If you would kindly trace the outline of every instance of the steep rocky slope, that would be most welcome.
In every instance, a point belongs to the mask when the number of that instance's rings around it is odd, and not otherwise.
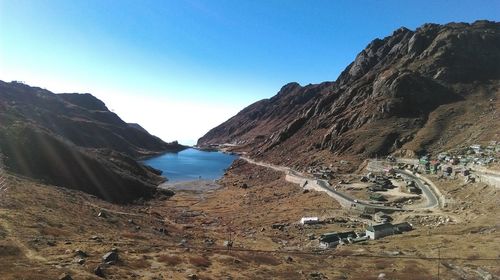
[[[167,143],[143,130],[132,127],[108,109],[102,101],[89,94],[55,94],[46,90],[18,83],[6,83],[0,81],[0,101],[5,107],[3,118],[11,121],[18,120],[31,123],[62,137],[79,146],[91,148],[109,148],[136,157],[145,156],[169,150],[177,150],[183,148],[176,143]]]
[[[484,21],[478,21],[473,23],[426,24],[414,31],[402,27],[386,38],[373,40],[340,75],[336,81],[304,86],[293,83],[285,85],[274,97],[254,103],[224,123],[210,131],[198,141],[198,145],[203,146],[227,143],[238,144],[238,149],[268,160],[298,166],[334,161],[344,157],[355,160],[392,153],[415,154],[445,149],[456,145],[498,139],[499,128],[498,119],[500,76],[500,23]]]
[[[167,151],[176,151],[184,148],[177,143],[166,143],[146,131],[131,126],[123,121],[115,114],[109,111],[103,102],[89,94],[55,94],[46,90],[17,83],[7,83],[0,81],[0,151],[3,155],[6,167],[13,172],[49,183],[61,186],[85,191],[111,201],[128,202],[143,197],[150,197],[157,192],[156,187],[163,179],[158,171],[137,163],[135,158],[156,154]]]

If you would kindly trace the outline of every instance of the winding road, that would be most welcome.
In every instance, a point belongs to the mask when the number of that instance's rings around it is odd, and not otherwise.
[[[444,197],[439,190],[431,181],[424,177],[418,174],[415,174],[408,170],[396,169],[394,170],[403,176],[407,177],[409,180],[413,180],[417,186],[421,189],[426,202],[424,205],[418,205],[418,207],[413,207],[412,210],[419,209],[427,209],[438,208],[444,205],[445,201]],[[381,171],[391,167],[395,164],[393,163],[381,160],[371,160],[368,164],[367,169],[370,171]],[[400,163],[404,163],[415,164],[415,160],[409,159],[397,159],[396,162]]]
[[[424,206],[418,207],[421,208],[427,209],[432,208],[439,207],[439,200],[438,196],[429,185],[420,178],[407,171],[397,169],[396,172],[401,174],[414,181],[417,186],[422,190],[422,193],[425,198],[427,203]]]
[[[406,209],[394,207],[390,207],[377,204],[373,204],[364,201],[360,201],[349,196],[344,193],[336,191],[326,180],[322,180],[310,178],[299,172],[287,167],[279,166],[263,162],[259,162],[243,156],[240,158],[252,164],[269,168],[278,171],[284,172],[286,175],[286,180],[290,182],[298,184],[305,189],[310,189],[324,192],[339,202],[344,208],[359,208],[368,207],[379,210],[388,211],[404,211],[410,209]],[[421,179],[406,171],[398,170],[398,172],[406,176],[415,181],[418,186],[422,189],[424,195],[429,203],[420,208],[428,209],[439,206],[439,200],[435,193]]]

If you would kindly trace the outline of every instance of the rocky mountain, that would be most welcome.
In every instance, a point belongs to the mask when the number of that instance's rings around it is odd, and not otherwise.
[[[140,197],[149,197],[157,192],[156,186],[165,179],[159,175],[162,173],[139,163],[135,159],[168,151],[177,151],[185,148],[176,142],[166,143],[142,129],[130,126],[109,110],[102,101],[89,94],[55,94],[50,91],[16,82],[8,83],[0,81],[0,148],[6,167],[13,172],[52,184],[85,191],[105,199],[116,202],[129,202]]]
[[[128,123],[129,126],[133,128],[137,129],[144,132],[147,132],[147,130],[143,128],[140,124],[136,123]]]
[[[197,142],[200,147],[228,143],[237,145],[235,149],[269,161],[300,167],[337,161],[341,159],[361,160],[367,157],[381,156],[393,153],[407,155],[438,151],[463,144],[498,139],[500,131],[498,119],[500,78],[500,22],[478,21],[472,23],[426,24],[413,31],[402,27],[386,38],[373,40],[340,75],[336,81],[304,86],[294,83],[287,84],[272,98],[259,101],[249,106],[227,121],[210,131]]]

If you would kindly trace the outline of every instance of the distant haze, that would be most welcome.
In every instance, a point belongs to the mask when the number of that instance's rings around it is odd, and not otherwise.
[[[131,123],[138,123],[149,132],[159,137],[168,142],[176,140],[185,145],[194,145],[199,137],[200,137],[210,129],[218,125],[241,110],[247,104],[243,104],[224,102],[204,102],[196,100],[189,101],[161,96],[156,96],[136,94],[124,90],[114,91],[114,89],[102,89],[98,88],[91,90],[84,86],[78,86],[74,84],[66,85],[64,81],[58,82],[47,82],[48,80],[40,80],[35,77],[32,79],[24,80],[24,82],[31,86],[38,86],[47,89],[56,93],[75,92],[84,93],[88,91],[103,101],[110,110],[117,114],[125,121]],[[1,79],[8,81],[15,80],[9,75],[3,75],[11,79]]]
[[[5,81],[18,80],[56,92],[89,92],[101,99],[125,121],[137,123],[166,141],[178,140],[182,143],[192,144],[208,130],[226,120],[251,103],[274,95],[285,83],[296,81],[303,85],[336,79],[340,73],[373,38],[386,36],[402,25],[412,29],[427,22],[442,23],[457,21],[471,22],[479,19],[500,20],[500,1],[490,1],[355,1],[212,1],[193,0],[177,1],[124,1],[0,0],[0,79]]]

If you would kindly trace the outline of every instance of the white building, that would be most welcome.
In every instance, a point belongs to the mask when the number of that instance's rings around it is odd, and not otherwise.
[[[300,221],[300,223],[304,225],[307,224],[318,224],[319,222],[319,218],[317,217],[302,217]]]

